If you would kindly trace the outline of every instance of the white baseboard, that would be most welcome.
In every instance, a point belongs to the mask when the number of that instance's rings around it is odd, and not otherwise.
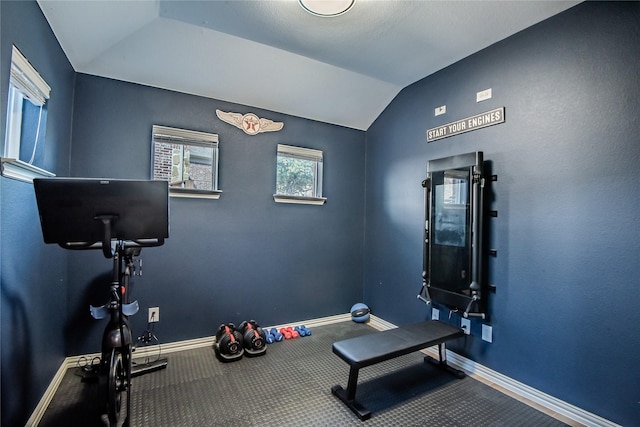
[[[27,421],[24,427],[34,427],[38,425],[46,410],[57,390],[68,368],[67,364],[65,359],[57,371],[42,397],[40,401]]]
[[[448,350],[446,351],[447,363],[466,372],[471,377],[491,386],[496,389],[509,395],[571,425],[594,427],[622,427],[617,424],[554,397],[488,368],[482,365]],[[397,326],[372,315],[370,323],[372,327],[381,330],[391,329]],[[437,359],[438,355],[438,346],[427,348],[424,352]]]
[[[464,370],[468,375],[505,393],[569,424],[591,427],[621,427],[621,426],[517,381],[451,351],[447,350],[447,361],[456,368]],[[64,360],[28,421],[24,427],[36,427],[39,423],[57,390],[67,370],[77,365],[83,358],[90,360],[100,356],[98,352],[90,355],[68,357]],[[163,354],[211,346],[214,342],[214,336],[163,344],[161,350]],[[304,325],[310,328],[351,320],[351,314],[344,314],[280,325],[268,326],[269,329],[274,327],[278,329],[291,325]],[[397,326],[371,314],[369,325],[375,329],[382,330],[392,329]],[[133,359],[157,354],[157,346],[136,348]],[[423,352],[437,358],[438,354],[437,347],[430,347]]]
[[[72,356],[65,358],[33,412],[24,427],[37,427],[55,394],[67,370],[77,366],[81,361],[88,360],[90,361],[96,357],[100,358],[100,353],[93,353],[84,355]],[[211,346],[213,345],[215,338],[214,336],[200,338],[169,343],[161,345],[161,351],[163,355],[170,353]],[[348,313],[331,316],[295,322],[279,325],[269,326],[268,328],[280,328],[292,325],[304,325],[309,328],[317,327],[335,323],[347,321],[351,319],[351,315]],[[158,345],[140,347],[136,349],[133,355],[133,359],[149,356],[153,356],[158,354]]]
[[[515,380],[500,373],[455,353],[451,351],[447,350],[447,361],[451,364],[465,371],[472,377],[480,380],[488,384],[501,391],[507,391],[509,395],[515,395],[523,398],[526,403],[534,403],[530,406],[546,408],[549,411],[543,411],[553,416],[557,414],[584,426],[603,427],[621,427],[621,426],[608,420],[577,407]],[[435,357],[437,357],[437,348],[433,350]],[[562,417],[561,420],[567,422]]]

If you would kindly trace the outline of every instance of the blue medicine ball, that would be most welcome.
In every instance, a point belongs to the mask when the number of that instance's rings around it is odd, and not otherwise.
[[[368,306],[362,303],[358,303],[353,305],[350,310],[353,322],[363,323],[368,321],[370,317],[370,310]]]

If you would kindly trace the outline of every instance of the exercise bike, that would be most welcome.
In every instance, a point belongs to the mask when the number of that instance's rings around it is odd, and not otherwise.
[[[33,180],[44,239],[45,243],[56,243],[63,248],[76,250],[101,249],[105,258],[113,260],[112,279],[109,289],[110,297],[107,303],[99,307],[90,306],[90,314],[96,319],[109,318],[102,337],[98,379],[100,398],[104,404],[102,408],[107,415],[110,427],[129,427],[131,410],[131,379],[136,373],[132,371],[132,336],[128,318],[139,311],[138,301],[128,302],[129,279],[136,272],[135,260],[143,247],[161,246],[168,235],[168,183],[164,181],[147,181],[77,178],[41,178]],[[124,392],[126,392],[126,416],[122,424],[120,422]],[[147,370],[157,369],[159,365],[154,365]]]
[[[101,400],[106,403],[105,408],[110,426],[117,426],[120,418],[122,403],[122,393],[126,392],[126,412],[127,416],[123,425],[128,426],[130,407],[130,389],[132,374],[132,338],[128,317],[138,313],[139,305],[137,301],[127,303],[130,276],[135,273],[134,257],[138,256],[141,250],[140,246],[129,246],[123,241],[117,241],[113,256],[113,274],[110,289],[110,301],[99,307],[90,306],[91,317],[98,320],[109,316],[109,321],[103,333],[101,347],[101,355],[98,376],[99,392]]]

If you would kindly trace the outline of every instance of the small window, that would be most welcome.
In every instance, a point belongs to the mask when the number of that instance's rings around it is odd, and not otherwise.
[[[6,129],[2,158],[2,175],[29,182],[35,177],[48,176],[54,175],[40,168],[44,163],[44,148],[47,114],[47,101],[50,96],[50,87],[17,48],[13,45],[8,94]]]
[[[278,144],[277,151],[276,192],[274,196],[275,201],[281,203],[324,204],[326,198],[322,197],[323,151],[279,144]]]
[[[218,187],[218,134],[208,133],[154,125],[153,127],[152,174],[152,180],[164,180],[169,182],[170,195],[176,197],[197,197],[218,199],[221,193]]]

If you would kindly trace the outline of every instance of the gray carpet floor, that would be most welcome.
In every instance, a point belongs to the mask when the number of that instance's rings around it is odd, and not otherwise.
[[[331,352],[332,342],[375,331],[367,325],[345,322],[315,328],[311,336],[270,344],[265,355],[227,363],[218,362],[212,348],[201,348],[168,354],[168,368],[134,378],[132,384],[131,426],[161,427],[248,426],[447,426],[561,426],[565,424],[469,377],[460,380],[424,362],[422,354],[418,352],[365,368],[360,371],[357,399],[374,413],[369,420],[362,422],[329,391],[335,383],[346,387],[349,369],[347,364]],[[67,372],[40,423],[39,427],[87,427],[108,425],[105,415],[100,416],[96,382],[82,382],[79,367]]]

